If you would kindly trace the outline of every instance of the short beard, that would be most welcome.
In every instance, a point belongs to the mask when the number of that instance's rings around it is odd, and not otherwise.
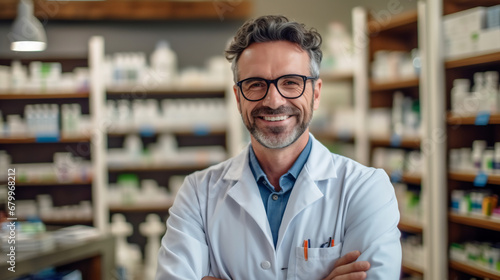
[[[261,130],[259,130],[255,124],[247,123],[243,120],[249,132],[261,145],[269,149],[279,149],[287,147],[296,142],[299,137],[306,131],[312,119],[314,104],[314,97],[311,102],[309,115],[304,118],[303,121],[295,126],[288,136],[280,136],[285,132],[283,127],[275,127],[268,129],[268,133],[271,133],[271,135],[265,133]],[[280,106],[278,109],[272,109],[268,107],[255,108],[250,115],[255,116],[261,113],[270,114],[285,114],[297,116],[301,113],[297,108]]]

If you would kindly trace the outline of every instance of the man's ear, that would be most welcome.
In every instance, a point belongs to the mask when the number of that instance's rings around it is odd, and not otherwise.
[[[233,90],[236,100],[239,113],[241,114],[241,107],[240,100],[239,89],[235,84],[233,87]]]
[[[321,95],[322,81],[323,80],[319,79],[314,83],[314,90],[313,95],[314,101],[314,105],[313,109],[316,110],[319,108],[320,99]]]

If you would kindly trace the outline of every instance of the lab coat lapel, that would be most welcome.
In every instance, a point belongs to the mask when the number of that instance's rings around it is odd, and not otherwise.
[[[224,179],[236,180],[235,185],[226,193],[230,197],[254,219],[258,226],[264,233],[270,245],[274,247],[271,231],[265,210],[259,190],[252,173],[248,164],[248,147],[240,155],[236,157],[234,162]]]
[[[303,170],[299,176],[290,195],[290,197],[280,226],[277,247],[279,247],[289,225],[295,216],[296,216],[301,212],[307,207],[323,197],[323,194],[314,181],[307,172],[307,170]]]
[[[337,177],[335,166],[331,154],[329,150],[319,142],[310,134],[312,141],[312,149],[308,159],[297,179],[292,190],[280,227],[277,248],[279,248],[283,238],[292,220],[296,216],[307,207],[323,197],[323,193],[318,187],[316,182]]]

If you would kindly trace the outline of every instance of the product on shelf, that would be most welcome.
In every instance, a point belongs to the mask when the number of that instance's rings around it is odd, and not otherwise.
[[[495,147],[488,148],[485,140],[475,140],[473,143],[473,148],[450,149],[449,155],[450,159],[450,170],[458,172],[468,172],[490,174],[500,174],[500,142],[495,143]]]
[[[407,152],[403,149],[387,148],[378,147],[373,149],[373,156],[372,165],[375,167],[384,169],[392,175],[394,176],[401,175],[401,173],[408,173],[416,175],[421,175],[423,168],[422,157],[420,151],[413,151]],[[398,173],[397,175],[393,173]]]
[[[496,219],[500,219],[500,208],[498,204],[498,196],[494,194],[489,190],[472,190],[468,191],[462,190],[453,190],[451,194],[451,210],[456,213],[464,215],[474,215],[484,217],[491,217]]]
[[[37,217],[43,220],[52,221],[71,221],[75,220],[82,221],[91,220],[93,211],[92,206],[90,201],[82,201],[78,204],[75,205],[53,206],[51,194],[38,194],[36,200],[16,200],[16,214],[19,219],[27,219]]]
[[[89,92],[89,70],[86,68],[75,68],[71,73],[62,73],[61,67],[61,63],[49,63],[37,61],[30,62],[28,75],[28,67],[22,65],[19,61],[13,61],[11,67],[5,66],[0,66],[0,93],[15,94],[40,94],[47,93],[51,94],[62,93],[66,93]]]
[[[114,90],[124,90],[136,92],[148,91],[177,90],[200,88],[205,90],[216,89],[224,89],[226,82],[227,72],[230,68],[226,60],[221,56],[215,56],[206,61],[206,67],[202,68],[188,67],[180,71],[178,70],[176,53],[171,49],[166,41],[160,41],[155,50],[150,57],[150,64],[148,65],[146,59],[146,54],[141,52],[136,52],[116,53],[111,56],[106,56],[104,67],[105,77],[105,81],[107,88]]]
[[[108,153],[107,158],[109,167],[160,167],[164,165],[184,166],[188,165],[207,165],[221,162],[227,158],[227,153],[223,146],[203,146],[179,147],[173,135],[167,134],[158,135],[158,141],[149,145],[147,150],[143,150],[142,141],[138,135],[128,135],[125,139],[124,144],[124,148],[116,148],[108,149]]]
[[[470,56],[479,53],[485,53],[489,52],[500,51],[500,27],[498,24],[498,5],[491,7],[477,7],[444,16],[443,19],[444,43],[444,49],[443,53],[446,57],[451,58],[463,56]]]
[[[413,49],[411,52],[379,50],[374,53],[374,59],[371,66],[372,79],[376,82],[388,82],[400,80],[414,79],[418,77],[420,70],[420,58],[418,49]]]
[[[369,121],[369,134],[371,139],[389,138],[391,137],[400,139],[403,138],[417,138],[421,136],[421,128],[420,109],[418,101],[414,100],[409,97],[405,97],[402,92],[398,91],[394,93],[392,108],[374,108],[370,110]]]
[[[119,133],[134,132],[150,134],[155,132],[159,132],[172,130],[189,131],[200,134],[205,134],[213,130],[224,129],[227,123],[227,112],[224,100],[216,99],[208,99],[165,99],[158,103],[158,100],[150,99],[143,100],[137,99],[131,102],[127,100],[108,100],[107,105],[106,112],[109,123],[108,132],[113,133]]]
[[[168,207],[172,204],[174,197],[172,194],[168,193],[166,188],[162,186],[158,186],[156,181],[152,180],[142,180],[140,186],[138,177],[134,174],[120,174],[116,184],[110,184],[108,190],[108,203],[110,208],[117,206],[117,207],[124,206],[164,207]]]
[[[468,116],[475,115],[479,113],[485,114],[483,113],[494,114],[500,112],[500,88],[497,71],[489,71],[485,72],[478,72],[474,73],[474,81],[472,89],[470,89],[470,81],[467,79],[455,79],[453,82],[453,87],[451,90],[451,110],[454,115],[463,116]]]
[[[90,134],[91,126],[90,116],[81,114],[81,109],[79,104],[63,104],[61,107],[61,115],[57,104],[29,104],[24,107],[24,119],[19,115],[7,115],[5,126],[1,117],[0,120],[0,137],[34,137],[42,141],[45,139],[54,139],[56,142],[60,136],[71,138]]]
[[[492,243],[486,242],[470,241],[472,242],[458,243],[451,243],[450,248],[450,259],[463,262],[489,270],[493,271],[497,273],[500,272],[500,243]]]
[[[4,166],[10,168],[14,168],[16,171],[16,183],[23,183],[86,183],[90,182],[92,178],[92,167],[90,162],[79,157],[75,157],[70,153],[54,153],[54,163],[39,163],[11,164],[11,157],[4,151],[0,151],[0,166]]]
[[[415,190],[409,190],[407,184],[397,183],[393,183],[395,190],[396,196],[398,201],[398,205],[401,217],[401,220],[414,223],[421,225],[423,218],[421,202],[420,197],[420,192]]]
[[[352,37],[346,30],[344,25],[339,22],[331,22],[328,26],[328,32],[324,38],[325,46],[323,50],[323,57],[321,67],[321,71],[324,73],[351,73],[353,70],[353,46]]]

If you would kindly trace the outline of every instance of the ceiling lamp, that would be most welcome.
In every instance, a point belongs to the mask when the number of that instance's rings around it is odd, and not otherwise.
[[[39,20],[34,17],[34,6],[32,0],[19,0],[18,13],[12,27],[12,31],[9,35],[11,39],[11,50],[16,51],[43,51],[46,47],[46,35],[43,26]]]

